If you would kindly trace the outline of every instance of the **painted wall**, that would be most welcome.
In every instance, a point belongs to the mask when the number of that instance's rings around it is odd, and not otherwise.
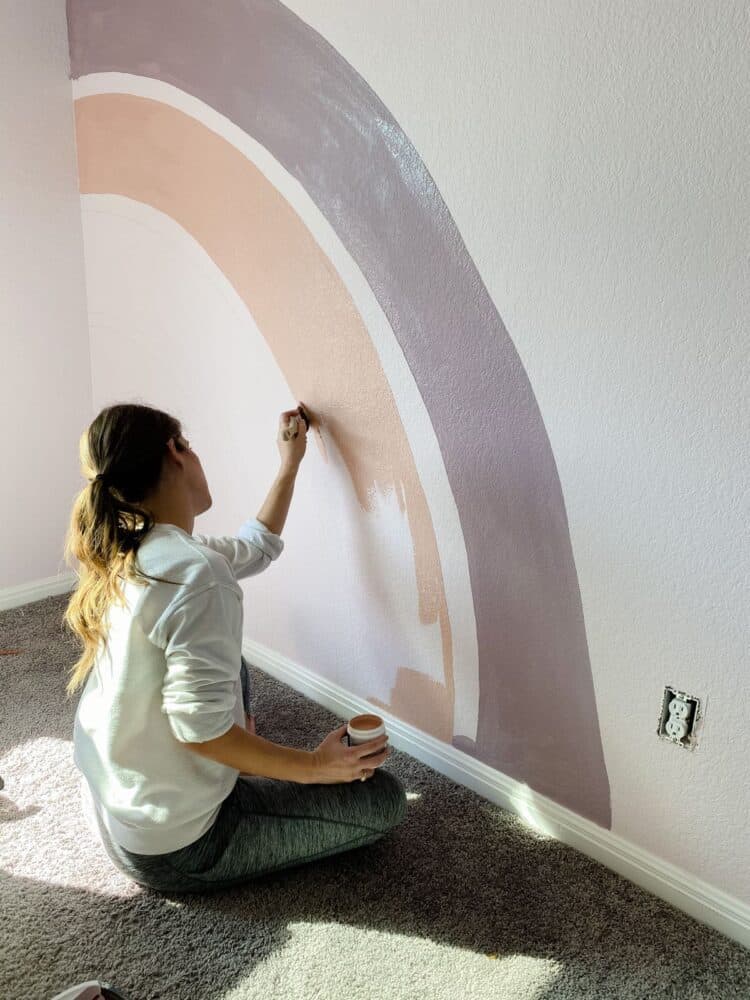
[[[0,589],[35,583],[65,571],[63,543],[73,498],[80,487],[79,471],[70,451],[91,413],[91,375],[85,295],[80,206],[78,193],[65,5],[58,0],[6,0],[0,19],[0,344],[2,352],[2,386],[0,402]]]
[[[324,418],[308,449],[286,528],[284,559],[245,593],[245,629],[253,638],[709,882],[750,902],[746,788],[742,755],[729,752],[746,729],[736,690],[746,687],[747,553],[746,350],[740,321],[748,290],[740,247],[743,219],[739,72],[749,32],[739,5],[673,7],[572,1],[543,9],[519,3],[422,3],[229,0],[217,8],[195,0],[68,0],[95,410],[117,399],[143,399],[179,415],[206,468],[215,502],[199,530],[223,534],[257,511],[276,471],[276,414],[301,398]],[[700,748],[691,754],[658,740],[654,731],[666,683],[708,699]]]

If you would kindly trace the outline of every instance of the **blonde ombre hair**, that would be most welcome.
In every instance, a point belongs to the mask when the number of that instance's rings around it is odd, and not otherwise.
[[[125,579],[137,582],[152,580],[168,583],[178,583],[144,574],[136,564],[137,549],[155,523],[154,515],[139,505],[159,487],[168,440],[174,437],[177,450],[185,450],[181,425],[177,419],[162,411],[144,404],[114,404],[101,411],[78,441],[82,473],[90,481],[75,499],[65,543],[64,558],[80,578],[63,617],[64,623],[83,641],[83,653],[71,669],[66,691],[70,696],[83,684],[92,668],[99,645],[108,641],[103,621],[107,607],[115,600],[126,607],[121,581]],[[105,479],[96,478],[100,472]]]

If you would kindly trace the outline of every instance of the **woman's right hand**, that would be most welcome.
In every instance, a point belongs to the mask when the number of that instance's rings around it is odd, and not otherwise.
[[[307,412],[305,405],[301,403],[296,409],[282,412],[279,418],[279,423],[277,435],[277,442],[283,466],[296,469],[301,462],[306,450],[306,444],[307,426],[305,421],[300,415],[300,406]],[[287,441],[286,436],[290,433],[294,434]]]
[[[366,777],[370,777],[374,769],[381,765],[391,753],[391,749],[388,745],[388,735],[383,735],[363,744],[349,746],[340,742],[347,732],[347,724],[344,724],[326,737],[312,754],[313,760],[313,775],[309,783],[332,784],[350,782],[362,778],[364,769]],[[367,754],[373,754],[380,750],[375,756],[364,759]]]

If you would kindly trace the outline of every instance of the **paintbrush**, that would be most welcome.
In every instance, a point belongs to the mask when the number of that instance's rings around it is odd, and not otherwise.
[[[296,418],[292,417],[289,425],[282,433],[282,440],[287,441],[297,436],[298,435]],[[310,424],[310,420],[303,407],[299,405],[297,412],[304,421],[306,426],[306,430],[309,430]]]

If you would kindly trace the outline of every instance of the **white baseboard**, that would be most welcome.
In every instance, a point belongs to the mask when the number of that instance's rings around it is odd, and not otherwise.
[[[74,572],[66,572],[66,573],[13,587],[0,589],[0,611],[7,610],[43,599],[48,597],[71,592],[77,584],[78,578]]]
[[[698,920],[716,929],[745,947],[750,949],[750,906],[560,805],[459,750],[422,732],[339,686],[245,636],[241,652],[248,662],[303,694],[341,718],[347,719],[356,714],[375,711],[385,720],[391,745],[518,816],[531,827],[573,847]]]

